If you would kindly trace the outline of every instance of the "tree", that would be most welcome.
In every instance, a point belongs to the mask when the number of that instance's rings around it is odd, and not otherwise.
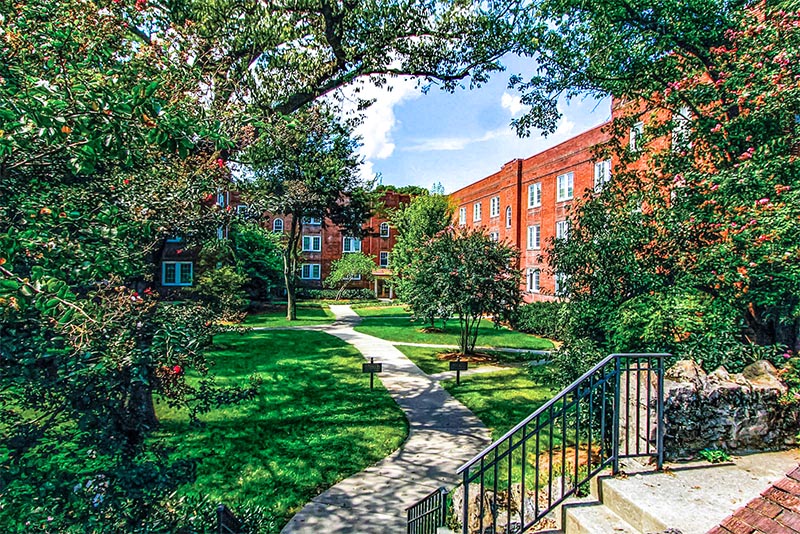
[[[369,281],[373,279],[373,272],[376,268],[375,257],[361,253],[349,253],[344,255],[339,259],[332,262],[331,271],[325,282],[329,287],[340,287],[335,300],[339,300],[344,292],[352,281],[357,280]]]
[[[512,267],[518,258],[518,251],[502,243],[493,241],[489,236],[478,230],[456,229],[449,227],[425,243],[407,268],[404,283],[404,300],[418,316],[416,307],[424,300],[415,298],[417,294],[432,299],[438,307],[451,311],[458,316],[461,334],[459,344],[461,352],[465,354],[473,354],[481,319],[490,314],[496,322],[507,319],[519,304],[521,273]],[[427,307],[423,307],[423,313],[427,311]]]
[[[153,289],[154,253],[165,237],[179,233],[195,244],[211,236],[226,216],[201,201],[228,179],[226,170],[216,162],[222,150],[231,147],[218,116],[208,115],[201,102],[202,73],[198,65],[181,60],[182,41],[176,37],[168,50],[131,40],[130,25],[145,24],[145,10],[115,2],[63,1],[0,2],[5,37],[0,43],[0,328],[0,523],[3,531],[82,532],[137,532],[146,529],[157,514],[168,531],[181,510],[171,491],[192,478],[192,462],[166,451],[154,433],[157,424],[153,400],[156,395],[173,405],[189,409],[193,417],[221,403],[254,394],[253,388],[215,388],[203,353],[220,327],[208,308],[192,303],[163,304]],[[193,370],[203,378],[195,388],[186,383],[186,373]]]
[[[447,312],[436,304],[436,300],[425,294],[422,287],[418,287],[413,291],[406,291],[404,280],[408,269],[430,239],[444,230],[452,223],[454,209],[448,197],[437,194],[413,197],[409,205],[402,206],[390,214],[392,224],[396,230],[397,238],[390,257],[390,265],[400,298],[410,304],[415,301],[413,306],[418,316],[426,318],[434,328],[436,316]],[[429,291],[436,291],[431,286]]]
[[[570,303],[567,308],[573,332],[580,328],[609,350],[668,350],[682,356],[697,357],[708,369],[723,363],[736,370],[753,358],[765,356],[775,344],[797,351],[800,313],[798,253],[799,215],[796,109],[800,109],[800,92],[792,81],[800,72],[797,65],[800,36],[797,12],[781,11],[781,5],[736,12],[716,44],[695,56],[680,55],[680,59],[665,58],[671,67],[660,92],[654,92],[616,122],[617,139],[633,120],[646,119],[643,150],[634,154],[618,144],[610,147],[628,167],[615,173],[611,185],[600,195],[587,197],[574,214],[576,225],[568,244],[556,243],[553,249],[555,268],[569,274]]]
[[[296,291],[303,232],[309,218],[318,219],[321,224],[334,224],[354,236],[360,236],[362,223],[368,218],[371,211],[370,185],[363,182],[358,174],[359,161],[355,153],[356,145],[346,125],[334,118],[326,107],[318,105],[296,113],[291,117],[273,117],[270,122],[265,122],[256,142],[249,150],[248,158],[256,174],[255,180],[242,185],[257,204],[263,205],[269,212],[284,215],[290,220],[285,227],[285,242],[283,252],[283,271],[287,297],[287,319],[296,320]]]
[[[247,276],[248,280],[245,284],[245,289],[251,298],[266,300],[273,289],[281,285],[283,270],[283,256],[279,233],[275,233],[263,228],[255,223],[249,222],[234,225],[231,231],[230,236],[234,260],[239,272]]]

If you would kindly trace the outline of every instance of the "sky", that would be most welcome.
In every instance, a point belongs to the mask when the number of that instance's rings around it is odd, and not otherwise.
[[[450,193],[499,170],[505,163],[517,158],[527,158],[610,119],[610,101],[584,98],[559,103],[563,116],[556,132],[545,138],[534,133],[530,138],[519,138],[510,124],[511,119],[525,111],[518,95],[506,87],[510,73],[524,72],[526,65],[523,59],[511,58],[507,60],[508,71],[494,74],[490,81],[479,89],[461,89],[452,94],[434,87],[424,95],[413,79],[397,78],[391,82],[392,90],[380,89],[367,85],[358,93],[361,98],[375,98],[375,103],[366,111],[365,120],[355,132],[362,138],[361,153],[365,161],[361,174],[367,178],[379,173],[382,184],[395,186],[416,185],[429,189],[436,182],[442,183],[446,193]]]

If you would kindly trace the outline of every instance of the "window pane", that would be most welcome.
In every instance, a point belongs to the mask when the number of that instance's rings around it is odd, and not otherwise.
[[[186,285],[192,285],[192,263],[183,263],[179,264],[180,270],[179,268],[180,276],[180,283]]]
[[[177,280],[176,275],[176,264],[172,263],[165,263],[164,265],[163,284],[175,284]]]

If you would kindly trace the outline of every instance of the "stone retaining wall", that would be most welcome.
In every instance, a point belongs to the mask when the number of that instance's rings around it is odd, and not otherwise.
[[[796,445],[800,424],[800,407],[797,402],[787,403],[785,399],[787,388],[779,379],[775,367],[767,361],[759,361],[745,368],[742,373],[730,374],[722,367],[708,375],[693,361],[680,361],[665,373],[665,403],[666,427],[665,448],[668,457],[677,458],[690,456],[707,447],[716,447],[734,453],[780,449]]]

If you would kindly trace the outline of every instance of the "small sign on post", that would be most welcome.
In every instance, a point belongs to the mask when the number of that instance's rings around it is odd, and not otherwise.
[[[466,371],[468,368],[468,362],[464,361],[457,360],[449,363],[449,367],[450,371],[456,371],[457,385],[460,385],[460,375],[461,371]]]
[[[370,358],[370,363],[362,363],[362,373],[370,373],[370,389],[374,389],[374,374],[382,372],[382,363],[374,363],[374,358]]]

